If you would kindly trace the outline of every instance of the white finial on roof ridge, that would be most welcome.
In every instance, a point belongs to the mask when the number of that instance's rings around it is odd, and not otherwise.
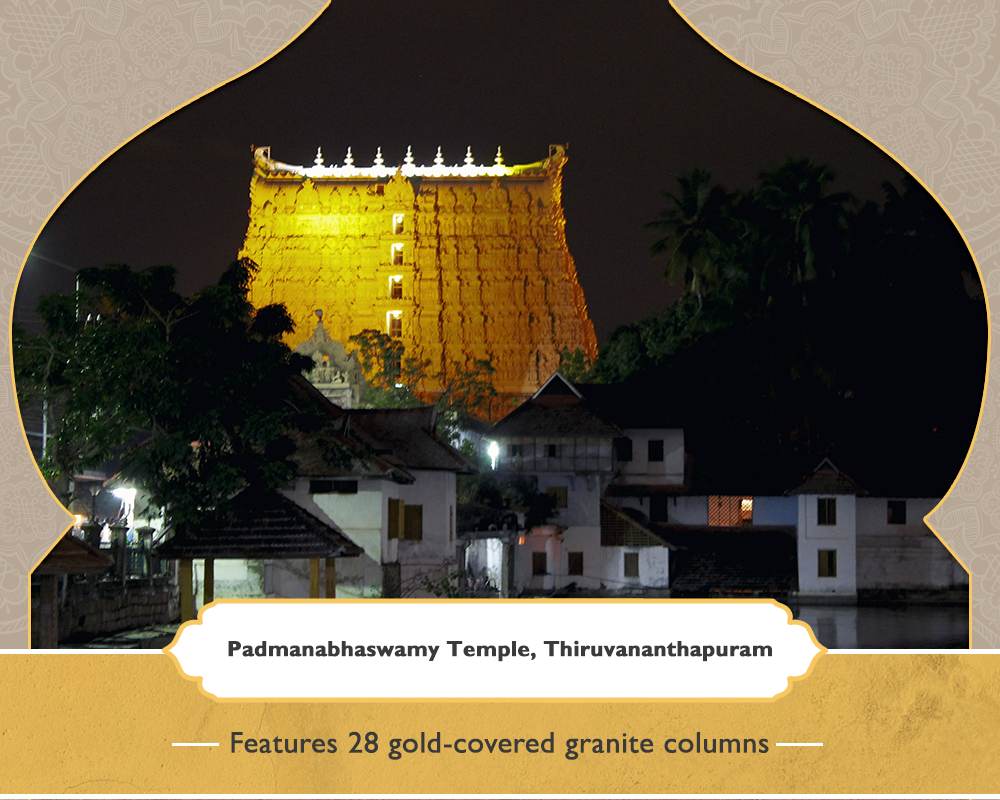
[[[500,145],[498,146],[496,154],[494,161],[495,165],[499,166],[503,166],[503,159]]]
[[[380,145],[377,149],[376,157],[373,162],[374,166],[381,166],[384,164],[384,160],[382,156],[381,148]]]
[[[352,166],[354,162],[352,151],[351,147],[349,145],[344,161],[344,166]]]
[[[464,163],[470,167],[474,165],[474,159],[472,155],[471,145],[467,147],[467,152],[464,161]]]
[[[444,161],[442,153],[442,147],[438,146],[436,155],[434,161],[434,165],[443,165]]]
[[[321,147],[318,146],[316,156],[313,163],[317,166],[323,166],[324,162]]]
[[[404,159],[404,163],[410,165],[414,163],[414,159],[412,155],[412,151],[411,146],[408,145],[407,148],[406,155]]]

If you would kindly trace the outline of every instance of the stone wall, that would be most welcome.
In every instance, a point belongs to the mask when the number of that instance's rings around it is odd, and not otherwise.
[[[180,618],[179,590],[169,575],[155,577],[151,585],[148,578],[129,579],[124,584],[71,575],[66,577],[66,584],[60,577],[59,632],[60,642],[76,634],[106,634],[148,625],[175,622]],[[39,584],[36,578],[32,583],[32,647],[37,647]]]

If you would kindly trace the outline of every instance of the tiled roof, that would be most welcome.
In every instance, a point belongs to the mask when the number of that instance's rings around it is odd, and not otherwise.
[[[436,410],[431,406],[409,409],[348,410],[348,434],[375,450],[376,455],[390,463],[406,469],[452,471],[464,474],[475,472],[476,468],[470,460],[435,433]]]
[[[67,532],[56,544],[32,573],[38,575],[50,575],[101,572],[114,563],[113,558]]]
[[[334,525],[321,520],[277,492],[261,492],[247,489],[234,499],[230,513],[220,520],[207,520],[196,526],[179,532],[154,550],[154,556],[167,559],[188,558],[250,559],[257,558],[287,559],[298,558],[349,557],[362,555],[363,550]]]
[[[414,483],[414,477],[404,469],[382,457],[372,455],[371,451],[342,435],[338,429],[332,425],[313,432],[290,431],[290,435],[296,447],[291,459],[296,465],[298,474],[303,477],[316,478],[336,478],[340,477],[386,479],[401,483]]]
[[[660,535],[636,515],[627,513],[633,509],[622,510],[602,500],[600,507],[600,518],[601,544],[611,546],[647,547],[652,546],[675,548],[671,545]]]
[[[620,428],[604,420],[595,408],[585,401],[572,397],[572,400],[561,402],[545,402],[540,399],[526,402],[517,408],[493,427],[493,436],[499,438],[547,436],[551,437],[612,438],[623,435]]]
[[[796,487],[787,491],[787,495],[846,495],[865,496],[869,493],[845,473],[839,470],[828,458],[824,458],[811,475]]]
[[[671,555],[671,594],[675,597],[705,598],[721,594],[756,593],[760,596],[782,596],[797,588],[796,540],[794,534],[782,528],[690,529],[664,527],[661,536],[680,548]]]
[[[475,472],[475,466],[466,457],[435,434],[436,412],[432,405],[411,409],[343,410],[331,402],[304,379],[298,378],[292,381],[302,410],[314,412],[314,428],[289,432],[298,448],[292,458],[296,464],[300,475],[310,477],[360,477],[385,478],[404,483],[413,483],[412,469],[447,470],[462,473]],[[350,454],[350,463],[345,463],[345,453]]]

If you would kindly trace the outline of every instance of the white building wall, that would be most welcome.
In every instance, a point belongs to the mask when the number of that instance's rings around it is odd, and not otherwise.
[[[753,496],[753,525],[782,525],[795,526],[798,521],[798,504],[797,497]]]
[[[888,501],[895,498],[867,498],[857,499],[858,516],[857,529],[858,543],[857,556],[858,588],[872,590],[914,589],[921,590],[937,590],[968,585],[968,574],[958,561],[923,522],[923,518],[930,513],[940,500],[936,498],[897,498],[906,502],[906,524],[888,524]]]
[[[656,588],[665,589],[669,588],[669,549],[665,547],[602,547],[602,582],[608,590],[626,593],[632,590],[637,591],[643,588]],[[639,577],[625,577],[625,553],[638,553]]]
[[[677,524],[690,525],[708,525],[708,498],[704,496],[681,496],[672,498],[668,505],[668,522]]]
[[[357,494],[309,494],[309,479],[296,479],[294,491],[285,495],[321,520],[337,525],[354,543],[363,548],[364,555],[354,558],[337,559],[337,598],[378,597],[381,589],[381,565],[383,553],[382,531],[386,517],[384,496],[396,487],[392,482],[376,480],[359,480]],[[269,594],[278,597],[309,597],[308,562],[284,564],[274,561],[269,563]]]
[[[836,525],[818,525],[818,498],[832,496],[798,495],[798,566],[800,594],[840,595],[849,598],[856,596],[857,587],[856,580],[856,497],[848,495],[836,495]],[[818,577],[819,554],[820,550],[836,550],[837,577]]]
[[[564,533],[555,583],[557,589],[574,582],[580,589],[599,589],[601,584],[602,560],[602,549],[600,545],[600,526],[587,526],[567,529]],[[581,552],[583,556],[583,575],[569,575],[569,552]]]
[[[388,540],[388,497],[384,503],[383,541],[387,556],[383,562],[400,562],[402,593],[404,597],[431,597],[424,585],[424,580],[440,580],[456,569],[456,474],[448,471],[410,470],[416,479],[414,484],[396,485],[396,496],[408,506],[417,505],[422,506],[422,540]]]
[[[562,487],[567,488],[567,507],[563,509],[556,509],[556,514],[552,519],[553,523],[564,527],[579,526],[600,526],[600,516],[601,483],[598,475],[583,475],[551,473],[538,473],[538,491],[544,494],[549,488]]]
[[[359,480],[357,494],[309,494],[309,479],[297,479],[293,490],[284,494],[320,519],[336,525],[365,552],[361,557],[337,559],[337,598],[379,597],[382,589],[382,564],[399,561],[403,596],[427,597],[422,578],[438,579],[444,577],[455,565],[456,473],[444,471],[410,470],[416,479],[413,484],[399,484],[386,480]],[[267,562],[269,597],[309,597],[308,561],[275,561]],[[420,505],[422,509],[422,541],[388,540],[388,507],[390,498],[402,500],[405,505]]]
[[[684,480],[684,434],[682,429],[626,429],[622,432],[632,441],[632,460],[628,462],[616,462],[620,472],[619,483],[630,485],[682,485]],[[648,444],[650,440],[663,440],[663,461],[648,461]]]

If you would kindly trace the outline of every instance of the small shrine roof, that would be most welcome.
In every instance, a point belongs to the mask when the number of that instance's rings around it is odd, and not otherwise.
[[[190,558],[245,559],[268,558],[272,559],[356,557],[364,552],[334,524],[320,519],[276,491],[262,492],[247,489],[235,497],[229,513],[217,519],[207,518],[203,523],[177,533],[154,550],[154,556],[167,559]]]
[[[93,547],[81,539],[67,532],[32,572],[37,575],[56,575],[101,572],[113,564],[114,560],[111,556]]]

